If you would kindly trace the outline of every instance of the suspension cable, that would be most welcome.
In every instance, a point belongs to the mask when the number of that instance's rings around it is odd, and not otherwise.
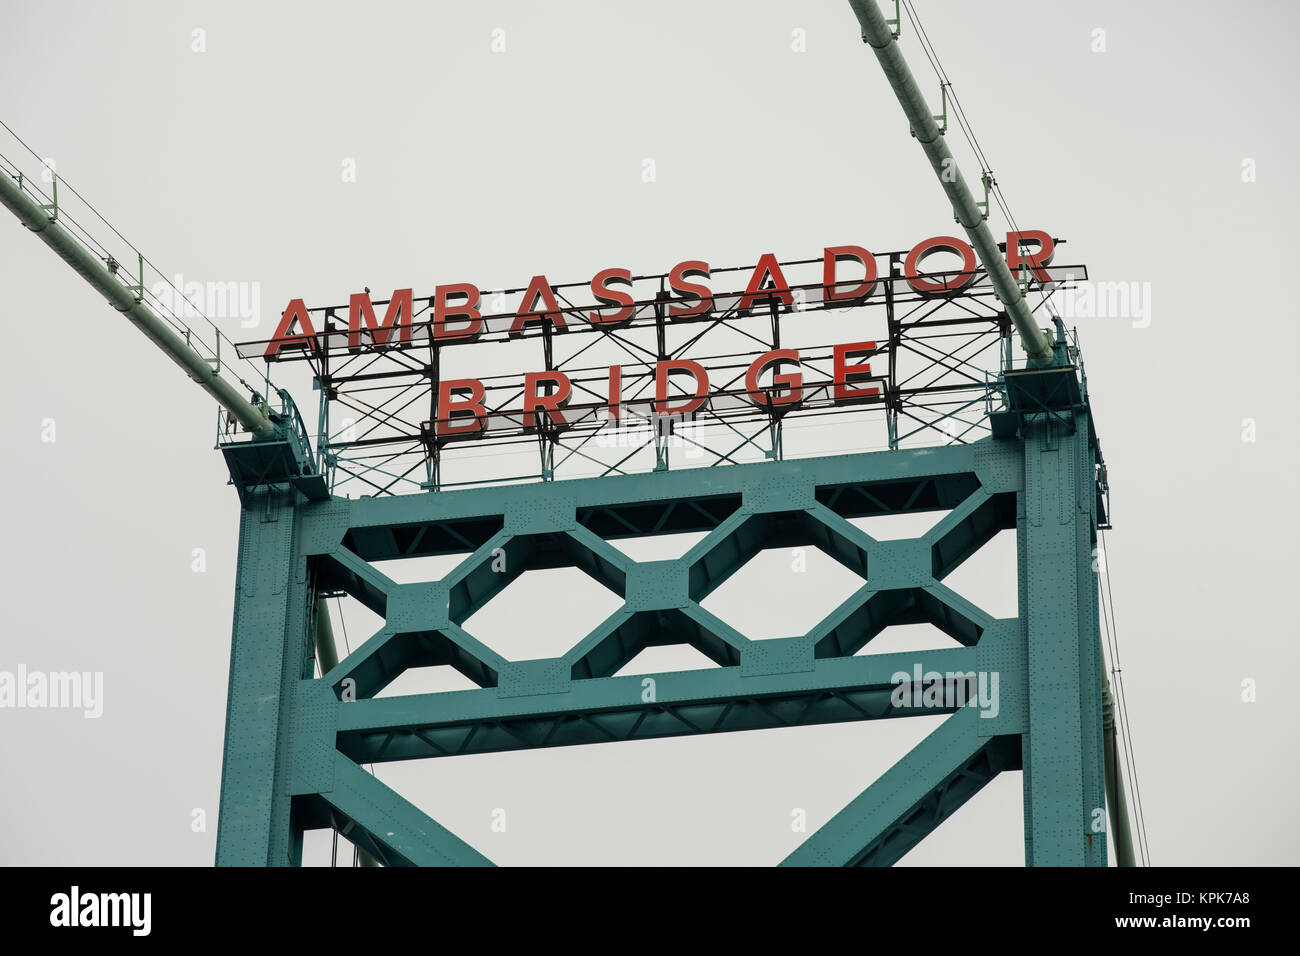
[[[952,103],[957,124],[980,165],[982,176],[989,194],[993,198],[1012,230],[1017,233],[1021,231],[1001,187],[993,173],[991,164],[976,135],[958,95],[914,7],[912,0],[902,0],[902,7],[920,42],[921,49],[947,94],[948,100]],[[1047,303],[1049,312],[1053,314],[1049,301],[1057,290],[1045,290],[1040,285],[1038,291],[1041,297],[1035,311]]]
[[[150,305],[186,342],[195,351],[206,350],[206,359],[228,367],[237,360],[250,370],[254,379],[260,379],[263,385],[262,394],[269,401],[274,391],[269,378],[269,369],[260,368],[248,358],[239,355],[235,343],[170,279],[114,226],[104,215],[9,126],[0,119],[0,126],[50,174],[54,183],[54,196],[49,194],[29,178],[25,180],[17,163],[0,154],[0,161],[14,172],[5,171],[56,211],[58,222],[88,250],[108,265],[112,271],[123,265],[90,231],[57,202],[57,194],[60,189],[72,195],[139,259],[142,271],[136,297],[149,300]],[[143,269],[147,265],[161,282],[175,294],[173,304],[179,302],[185,305],[174,308],[162,302],[144,280]],[[184,313],[187,306],[210,327],[217,343],[215,349],[177,313]],[[259,392],[244,378],[237,375],[239,383],[253,393]],[[221,353],[223,343],[231,360],[223,359]]]

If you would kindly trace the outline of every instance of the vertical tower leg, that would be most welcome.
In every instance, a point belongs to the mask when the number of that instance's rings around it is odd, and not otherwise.
[[[1086,411],[1058,416],[1037,415],[1025,428],[1025,484],[1018,533],[1022,607],[1026,607],[1029,703],[1028,730],[1023,739],[1026,865],[1106,865],[1104,770],[1101,715],[1101,671],[1097,588],[1092,565],[1095,528],[1093,459]]]
[[[301,832],[291,825],[286,752],[296,684],[310,660],[307,638],[307,582],[297,566],[294,547],[295,505],[289,494],[247,494],[241,518],[230,676],[217,840],[216,864],[222,866],[294,865],[301,862]]]

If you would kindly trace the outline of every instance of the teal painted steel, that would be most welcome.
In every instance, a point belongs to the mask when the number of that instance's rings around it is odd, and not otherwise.
[[[941,725],[783,861],[783,866],[873,866],[892,865],[1002,770],[1019,768],[1019,745],[1013,736],[982,737],[979,713],[964,707]]]
[[[1073,412],[1068,417],[1036,416],[1028,426],[1024,443],[1025,492],[1018,520],[1023,611],[1028,639],[1028,679],[1032,691],[1024,756],[1024,790],[1027,860],[1036,865],[1106,865],[1106,855],[1104,822],[1105,804],[1101,712],[1102,677],[1097,583],[1092,567],[1096,522],[1094,511],[1095,463],[1090,446],[1086,412]]]
[[[216,860],[218,865],[287,865],[300,861],[300,841],[289,821],[290,776],[295,742],[301,737],[295,705],[299,683],[311,676],[306,609],[310,593],[305,580],[295,572],[294,545],[297,506],[289,493],[281,491],[246,500],[241,519],[239,551]]]
[[[950,720],[787,859],[790,864],[889,865],[1002,770],[1025,768],[1027,863],[1104,864],[1106,834],[1093,829],[1093,808],[1104,807],[1097,596],[1091,563],[1097,501],[1092,431],[1086,405],[1052,404],[1020,412],[1013,436],[963,445],[366,499],[308,499],[289,482],[245,489],[217,863],[297,863],[303,829],[334,827],[385,864],[478,864],[483,858],[358,765],[478,753],[946,713]],[[867,581],[807,633],[753,642],[702,608],[700,602],[762,549],[816,546]],[[560,657],[509,662],[466,631],[465,621],[527,569],[576,566],[623,598],[623,605]],[[997,620],[944,585],[944,578],[1002,529],[1018,529],[1021,617]],[[384,618],[384,625],[320,678],[311,678],[316,601],[344,592]],[[853,656],[886,626],[930,621],[963,646],[950,650]],[[706,671],[614,677],[644,647],[688,642],[720,666]],[[452,665],[478,687],[466,691],[374,698],[408,667]],[[634,562],[609,543],[622,536],[707,531],[695,546],[674,561]],[[878,541],[849,521],[862,516],[948,510],[926,534],[907,541]],[[400,585],[375,568],[374,561],[464,552],[469,555],[440,580]],[[997,712],[949,695],[970,677],[998,675]],[[936,699],[899,700],[900,679],[916,670],[941,676]]]
[[[427,817],[344,756],[335,753],[332,786],[323,798],[332,810],[331,819],[340,832],[358,844],[363,851],[386,865],[420,865],[490,866],[491,862],[449,831]]]

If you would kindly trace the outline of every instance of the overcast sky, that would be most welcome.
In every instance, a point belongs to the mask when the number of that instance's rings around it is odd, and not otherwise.
[[[954,228],[950,210],[844,0],[623,3],[56,3],[10,3],[0,41],[0,116],[168,274],[258,289],[261,321],[220,320],[233,339],[266,337],[290,297],[330,305],[357,291],[469,281],[486,288],[519,286],[541,271],[557,281],[581,281],[607,265],[658,273],[689,257],[727,265],[816,256],[833,243],[894,250]],[[1113,491],[1110,559],[1124,673],[1153,862],[1163,864],[1297,863],[1295,716],[1285,686],[1296,669],[1297,312],[1286,287],[1297,208],[1294,41],[1300,18],[1292,2],[916,2],[1019,223],[1069,239],[1067,261],[1087,263],[1094,279],[1133,283],[1141,313],[1076,318]],[[103,672],[103,716],[48,710],[0,710],[2,863],[210,865],[214,853],[239,507],[215,443],[216,406],[34,236],[0,217],[8,360],[0,385],[0,452],[7,511],[0,669]],[[799,841],[790,814],[801,807],[814,831],[936,725],[925,718],[439,760],[380,769],[385,780],[498,863],[778,863]],[[715,609],[741,628],[805,629],[853,585],[817,555],[797,581],[780,553],[764,557]],[[1020,774],[1004,774],[907,857],[909,863],[1022,863]],[[953,587],[999,614],[1014,615],[1014,547],[1003,538]],[[517,632],[532,592],[521,591],[476,623],[483,638]],[[605,605],[575,589],[573,617],[546,626],[578,639]],[[904,50],[927,90],[934,87],[914,36],[904,31]],[[809,619],[777,618],[761,596],[780,592]],[[367,635],[362,614],[346,614],[351,641]],[[965,148],[949,136],[970,181],[979,176]],[[493,809],[509,810],[507,832],[490,832]],[[301,378],[290,382],[305,407],[316,398]]]

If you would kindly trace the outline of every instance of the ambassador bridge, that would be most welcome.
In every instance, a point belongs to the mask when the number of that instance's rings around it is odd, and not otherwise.
[[[942,723],[784,859],[786,865],[892,865],[1003,771],[1022,771],[1027,865],[1132,865],[1147,859],[1121,680],[1112,603],[1097,574],[1109,520],[1109,486],[1077,337],[1055,315],[1052,298],[1088,278],[1084,265],[1059,265],[1065,240],[1038,232],[1032,258],[953,90],[911,4],[851,0],[861,30],[952,206],[963,237],[942,237],[935,249],[965,257],[960,268],[919,274],[907,251],[879,253],[872,295],[836,299],[818,258],[780,263],[783,281],[742,303],[749,267],[709,269],[712,297],[686,322],[671,274],[640,276],[626,322],[590,325],[585,282],[551,287],[561,317],[506,331],[529,305],[489,318],[479,341],[441,341],[432,331],[433,300],[412,299],[410,344],[347,336],[346,305],[310,309],[313,336],[266,362],[267,342],[233,344],[212,322],[193,322],[153,292],[160,272],[67,183],[20,150],[1,158],[0,201],[219,403],[218,443],[242,506],[216,860],[219,866],[300,864],[305,834],[323,830],[350,843],[360,865],[484,865],[489,859],[382,782],[371,770],[385,762],[942,714]],[[860,579],[860,586],[805,633],[755,640],[704,608],[707,598],[763,550],[815,547]],[[615,594],[620,606],[559,656],[505,655],[475,636],[465,623],[526,572],[575,568]],[[567,398],[560,415],[525,413],[518,374],[481,378],[469,440],[447,433],[457,364],[498,341]],[[1003,530],[1016,532],[1018,615],[998,618],[959,595],[944,580]],[[871,642],[892,626],[930,624],[952,640],[949,649],[871,653]],[[646,675],[622,673],[646,649],[684,645],[716,666]],[[379,628],[339,656],[331,608],[346,598],[382,619]],[[279,360],[306,363],[316,392],[314,434],[288,391],[270,382]],[[941,113],[933,112],[903,57],[898,39],[908,25],[939,76]],[[384,695],[391,684],[417,668],[454,668],[470,689]],[[666,412],[692,396],[674,375],[653,395],[663,363],[708,368],[712,392],[686,415]],[[619,542],[688,533],[697,540],[671,560],[632,560]],[[872,537],[864,518],[937,515],[925,533],[899,540]],[[946,145],[950,117],[962,129],[981,167],[979,200]],[[801,374],[796,388],[769,362],[770,384],[745,381],[755,355],[792,354]],[[441,556],[451,568],[434,580],[396,582],[392,564]],[[991,201],[1008,218],[1010,250],[987,227]],[[981,707],[977,685],[996,674],[997,708]],[[610,367],[621,369],[619,416],[611,415]],[[852,383],[834,346],[856,346]],[[812,424],[834,431],[830,448],[809,439]]]

